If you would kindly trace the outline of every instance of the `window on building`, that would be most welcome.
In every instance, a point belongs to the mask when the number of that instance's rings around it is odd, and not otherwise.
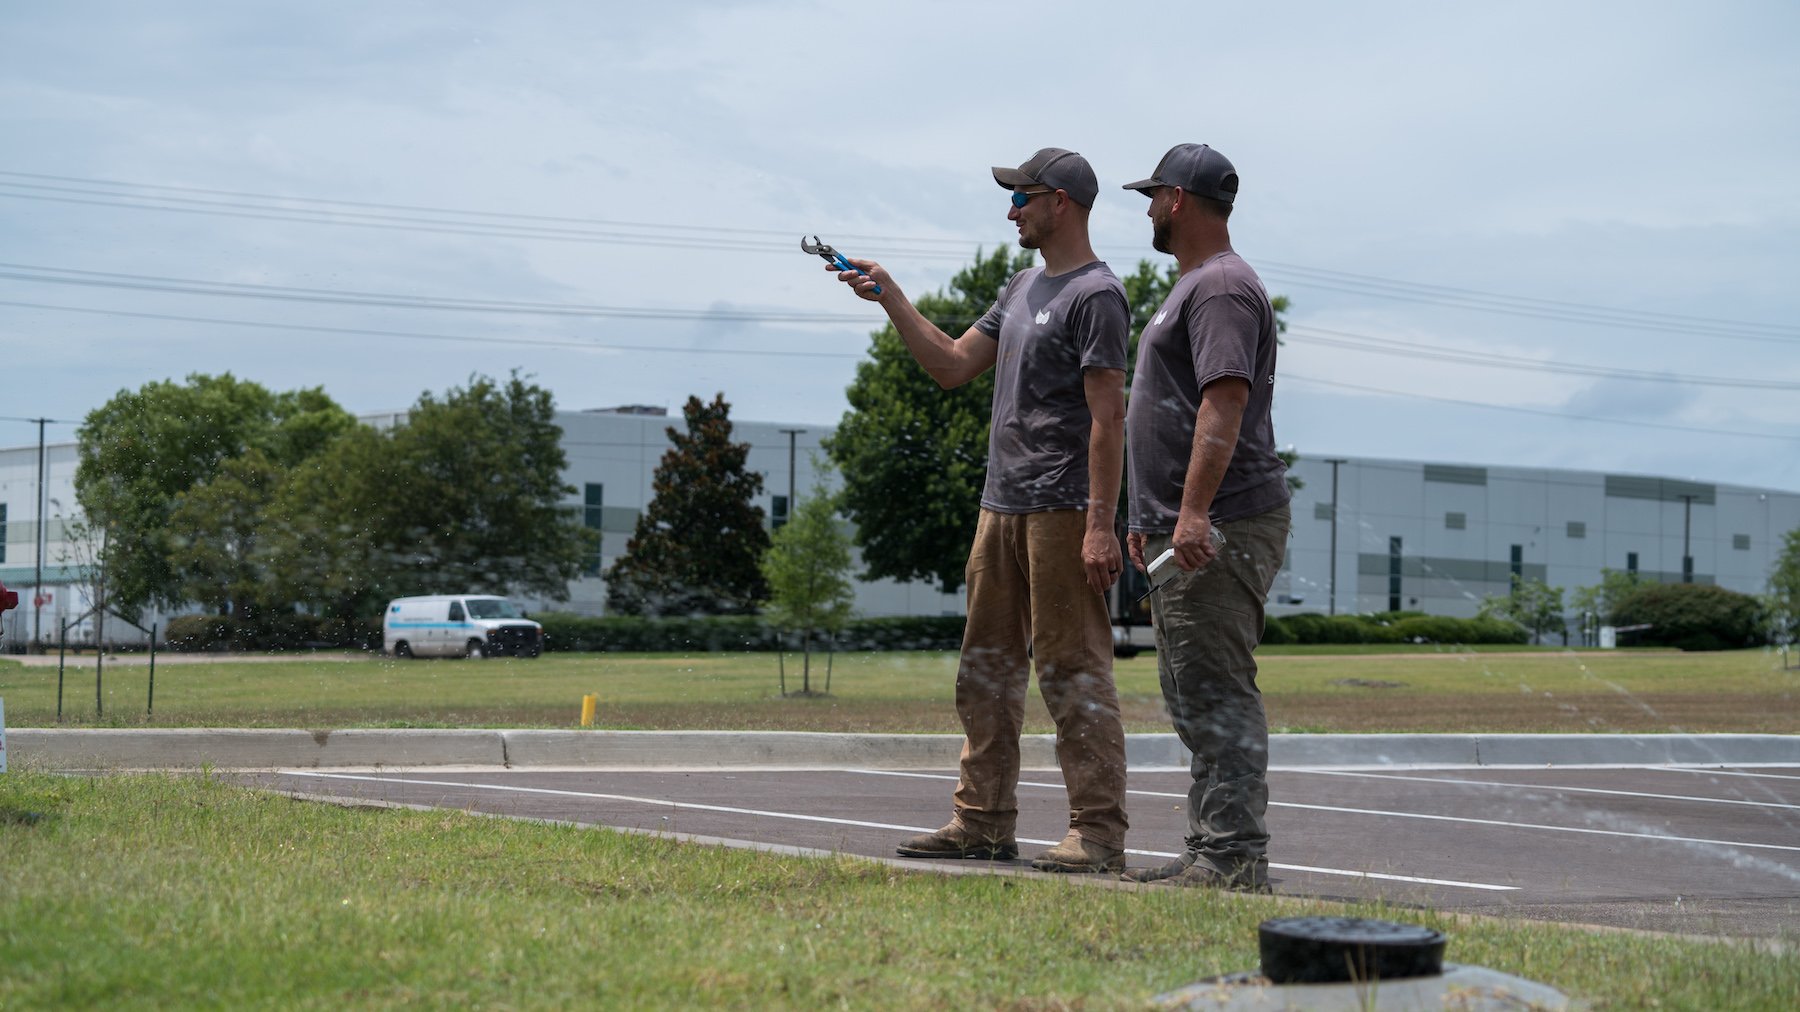
[[[0,563],[4,563],[6,559],[7,521],[7,504],[0,503]]]
[[[1585,538],[1586,532],[1586,527],[1585,522],[1577,521],[1569,521],[1567,524],[1567,537],[1573,539],[1581,539]]]
[[[1320,520],[1329,521],[1333,519],[1334,510],[1332,504],[1324,502],[1315,503],[1314,515],[1316,520]]]
[[[779,529],[789,521],[789,498],[785,495],[772,495],[771,513],[772,529]]]
[[[1638,572],[1639,568],[1639,555],[1635,552],[1629,552],[1627,555],[1627,572],[1634,574]]]
[[[1460,530],[1464,530],[1467,526],[1466,514],[1462,512],[1447,512],[1445,515],[1445,529]]]
[[[1516,582],[1522,580],[1522,545],[1512,545],[1510,549],[1510,571],[1512,579]]]
[[[1389,577],[1389,612],[1401,610],[1402,584],[1402,538],[1398,536],[1390,536],[1388,573]]]
[[[1733,550],[1749,551],[1751,547],[1751,537],[1747,534],[1734,534],[1732,540]],[[0,520],[3,520],[3,512],[0,512]],[[1,506],[0,510],[4,510]]]
[[[585,483],[584,491],[583,521],[587,528],[598,533],[603,531],[603,483]],[[599,574],[601,566],[600,548],[597,544],[593,556],[588,562],[584,570],[587,575],[593,576]]]

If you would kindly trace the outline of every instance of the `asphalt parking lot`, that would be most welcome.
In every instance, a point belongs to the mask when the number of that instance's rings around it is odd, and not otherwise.
[[[1635,766],[1607,768],[1281,769],[1271,772],[1271,873],[1277,893],[1328,898],[1382,898],[1393,904],[1690,934],[1788,938],[1800,937],[1800,768]],[[900,837],[937,828],[947,820],[955,773],[867,769],[640,771],[440,768],[416,770],[290,770],[232,775],[247,784],[301,795],[372,800],[888,858]],[[1186,771],[1153,769],[1130,773],[1130,863],[1159,864],[1179,848],[1184,826]],[[1061,839],[1066,823],[1066,799],[1058,771],[1028,770],[1021,776],[1019,837],[1024,858]]]

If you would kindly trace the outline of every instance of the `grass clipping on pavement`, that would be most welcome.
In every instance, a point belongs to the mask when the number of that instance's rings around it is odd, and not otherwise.
[[[608,832],[442,812],[336,807],[243,789],[202,777],[143,775],[80,780],[15,768],[0,781],[0,1007],[337,1006],[1064,1008],[1141,1008],[1148,997],[1213,974],[1255,967],[1257,923],[1269,917],[1324,912],[1397,918],[1446,931],[1451,962],[1479,964],[1547,983],[1604,1007],[1785,1008],[1800,988],[1800,957],[1743,946],[1513,922],[1452,920],[1431,912],[1156,888],[1090,887],[1057,878],[922,875],[863,860],[780,857]]]

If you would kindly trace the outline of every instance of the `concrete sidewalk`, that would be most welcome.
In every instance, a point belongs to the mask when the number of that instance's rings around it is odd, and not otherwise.
[[[150,769],[214,768],[231,769],[470,766],[483,767],[560,767],[602,769],[715,768],[945,770],[957,767],[962,737],[942,734],[842,734],[791,732],[441,729],[100,729],[12,728],[5,733],[9,761],[15,768]],[[1271,765],[1276,768],[1641,765],[1732,766],[1768,764],[1800,765],[1800,735],[1746,734],[1679,735],[1509,734],[1297,734],[1271,736]],[[1132,768],[1187,768],[1188,754],[1172,734],[1127,735],[1127,758]],[[1054,735],[1026,735],[1021,741],[1025,768],[1055,769]]]

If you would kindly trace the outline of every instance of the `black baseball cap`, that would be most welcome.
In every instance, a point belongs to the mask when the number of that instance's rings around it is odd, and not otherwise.
[[[1097,179],[1088,161],[1077,152],[1048,146],[1039,150],[1016,169],[998,166],[992,168],[993,177],[1001,187],[1010,190],[1020,186],[1041,185],[1066,191],[1072,200],[1090,210],[1098,193]]]
[[[1162,158],[1151,177],[1124,185],[1123,189],[1145,191],[1164,186],[1175,186],[1199,196],[1215,199],[1228,204],[1233,203],[1238,190],[1239,180],[1235,168],[1225,156],[1204,144],[1182,143],[1173,147]]]

